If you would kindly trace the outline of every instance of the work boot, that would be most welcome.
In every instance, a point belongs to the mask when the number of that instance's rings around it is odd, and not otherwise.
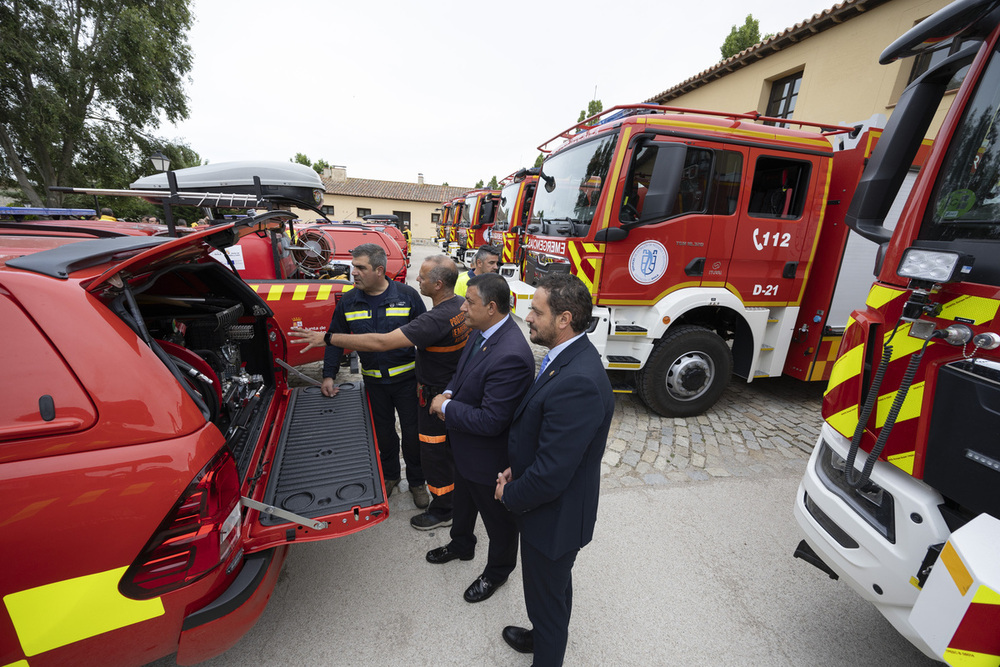
[[[425,531],[440,527],[452,526],[452,516],[450,513],[444,516],[436,514],[432,512],[425,512],[411,518],[410,521],[412,527],[416,529]]]
[[[412,494],[414,503],[417,508],[423,509],[427,508],[430,502],[430,499],[426,484],[420,485],[410,485],[410,493]]]
[[[385,495],[386,501],[390,497],[393,491],[398,485],[400,483],[400,479],[385,479]]]

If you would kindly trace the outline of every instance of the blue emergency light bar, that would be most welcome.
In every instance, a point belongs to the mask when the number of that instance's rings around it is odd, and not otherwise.
[[[26,216],[30,215],[37,216],[61,217],[70,216],[92,216],[96,215],[96,211],[92,209],[58,208],[22,207],[18,207],[0,206],[0,217],[13,216]]]

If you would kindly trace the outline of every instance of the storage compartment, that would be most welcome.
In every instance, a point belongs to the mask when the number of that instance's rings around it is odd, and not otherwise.
[[[984,512],[1000,518],[1000,446],[1000,364],[984,360],[956,362],[942,367],[939,373],[928,439],[923,479],[942,494],[973,513]]]

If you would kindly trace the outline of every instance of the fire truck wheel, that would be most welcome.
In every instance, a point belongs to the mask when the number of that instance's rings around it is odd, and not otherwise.
[[[681,325],[669,331],[656,345],[645,365],[637,374],[638,393],[647,406],[662,416],[683,417],[702,414],[718,400],[728,383],[733,367],[731,350],[722,338],[710,330],[699,326]]]

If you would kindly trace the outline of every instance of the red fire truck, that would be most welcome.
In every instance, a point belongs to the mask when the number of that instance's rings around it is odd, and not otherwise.
[[[442,202],[441,209],[441,217],[439,221],[436,225],[436,244],[442,252],[446,252],[447,248],[448,228],[451,222],[451,217],[453,214],[453,206],[451,201]]]
[[[883,64],[937,48],[957,48],[951,56],[942,57],[904,91],[858,187],[846,218],[852,229],[881,246],[875,267],[876,279],[860,309],[853,312],[835,360],[822,408],[823,427],[795,501],[794,513],[805,537],[795,553],[847,584],[876,607],[908,639],[928,655],[955,665],[1000,665],[1000,381],[1000,250],[1000,131],[996,124],[1000,106],[1000,1],[962,0],[929,17],[888,47],[879,59]],[[965,77],[893,232],[882,225],[890,200],[945,93]]]
[[[464,197],[458,197],[450,201],[450,207],[445,210],[451,212],[443,223],[444,233],[444,237],[442,247],[442,251],[454,257],[458,251],[457,230],[458,224],[461,219],[464,206]]]
[[[500,191],[488,189],[477,189],[466,192],[463,196],[464,203],[456,231],[457,247],[452,256],[456,261],[469,264],[477,248],[483,245],[492,243],[492,229],[494,224]]]
[[[500,274],[509,279],[519,280],[521,276],[524,256],[523,247],[523,235],[531,213],[531,207],[538,179],[538,169],[522,169],[502,179],[500,183],[502,189],[493,229],[493,243],[501,248]]]
[[[573,272],[592,289],[594,308],[590,337],[601,353],[619,392],[637,392],[648,406],[666,417],[699,414],[715,403],[733,373],[748,380],[786,374],[805,380],[826,380],[853,299],[867,288],[867,279],[855,271],[841,270],[849,234],[842,217],[879,132],[758,116],[647,105],[615,107],[567,130],[540,147],[562,138],[566,142],[548,155],[542,167],[524,242],[526,254],[522,279],[510,282],[517,316],[526,316],[534,286],[548,272]],[[875,257],[875,244],[846,254]]]

